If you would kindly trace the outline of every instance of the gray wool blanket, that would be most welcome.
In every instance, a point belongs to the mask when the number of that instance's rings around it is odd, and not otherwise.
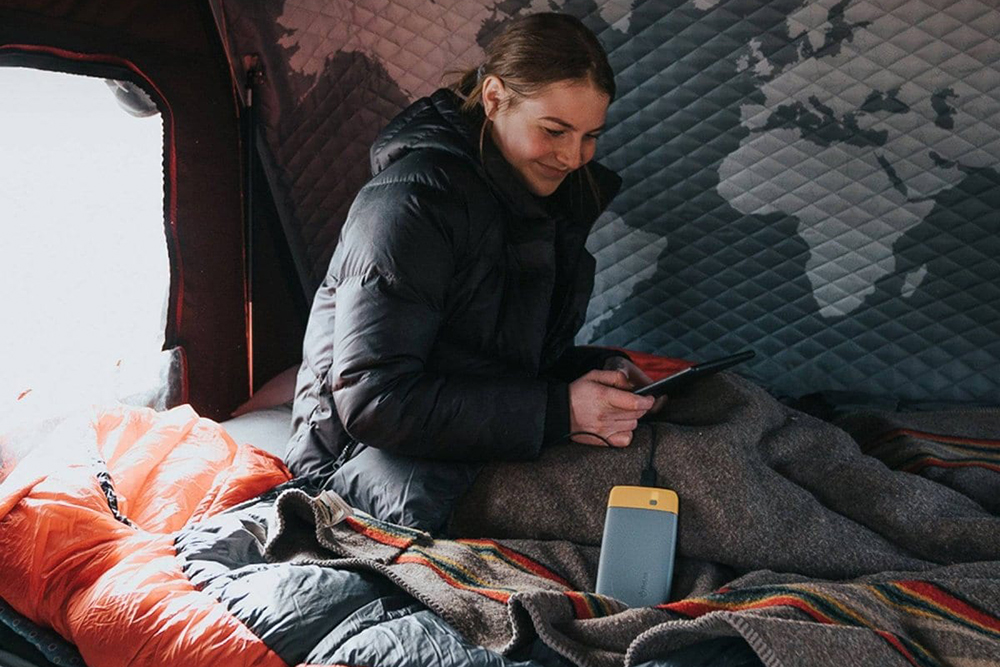
[[[547,449],[539,461],[487,465],[454,513],[449,533],[463,539],[442,539],[358,514],[333,524],[328,507],[298,489],[280,496],[266,550],[271,560],[338,564],[381,572],[431,608],[472,641],[505,653],[536,635],[573,662],[589,666],[637,664],[698,641],[721,636],[743,636],[766,665],[996,665],[1000,643],[1000,408],[917,414],[864,413],[842,418],[836,426],[790,409],[739,376],[721,373],[671,401],[657,420],[640,426],[630,448],[613,449],[568,445]],[[632,608],[592,593],[607,496],[614,484],[636,484],[649,459],[654,463],[658,485],[675,490],[680,498],[678,556],[671,602],[658,607]]]

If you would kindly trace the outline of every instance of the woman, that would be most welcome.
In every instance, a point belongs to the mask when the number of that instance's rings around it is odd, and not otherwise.
[[[650,380],[619,352],[571,346],[583,320],[594,281],[594,259],[583,247],[591,226],[621,185],[616,175],[591,161],[615,89],[612,72],[597,38],[575,18],[557,14],[535,14],[516,20],[487,47],[484,65],[466,74],[453,89],[442,89],[408,107],[384,129],[370,151],[374,178],[360,191],[350,211],[325,280],[316,295],[304,341],[304,360],[298,375],[292,438],[287,459],[294,473],[325,479],[362,444],[388,452],[439,460],[477,461],[535,458],[544,445],[569,439],[580,443],[627,447],[638,420],[654,405],[651,398],[635,396],[630,390]]]

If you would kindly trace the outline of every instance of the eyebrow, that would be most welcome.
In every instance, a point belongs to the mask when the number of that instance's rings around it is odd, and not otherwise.
[[[556,117],[547,116],[540,119],[542,120],[546,120],[560,125],[568,129],[573,130],[577,130],[572,124],[565,121],[561,119]],[[591,134],[600,132],[605,129],[605,125],[603,125],[586,133]]]

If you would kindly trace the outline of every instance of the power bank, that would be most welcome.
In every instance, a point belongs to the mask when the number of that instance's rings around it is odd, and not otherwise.
[[[615,486],[610,492],[600,551],[596,592],[617,599],[633,607],[657,605],[668,601],[672,580],[677,529],[678,497],[674,491],[660,488],[632,486]]]

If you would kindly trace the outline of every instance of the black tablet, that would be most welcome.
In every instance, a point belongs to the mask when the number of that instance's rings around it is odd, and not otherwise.
[[[745,350],[736,354],[696,364],[660,380],[652,383],[635,391],[637,395],[658,397],[676,389],[683,387],[700,378],[710,375],[748,360],[755,356],[755,352],[751,350]]]

